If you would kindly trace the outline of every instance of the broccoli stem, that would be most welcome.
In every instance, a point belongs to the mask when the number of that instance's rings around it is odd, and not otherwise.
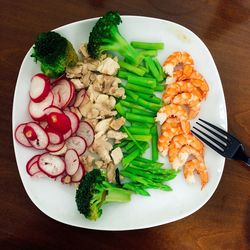
[[[144,87],[150,88],[153,89],[156,87],[156,80],[152,78],[141,77],[133,76],[129,75],[131,76],[128,76],[128,82],[134,84]]]
[[[154,124],[154,122],[155,122],[153,117],[143,116],[145,115],[139,115],[128,112],[126,112],[126,116],[125,116],[128,121],[134,121],[138,122],[147,123]]]
[[[155,41],[154,43],[148,42],[132,41],[131,44],[134,48],[148,50],[159,50],[164,49],[164,43],[160,42],[156,43]]]
[[[121,68],[126,69],[128,71],[140,76],[143,76],[146,72],[146,70],[133,65],[127,63],[123,61],[118,61],[119,64]]]
[[[107,194],[105,198],[104,204],[110,202],[129,202],[131,198],[131,192],[128,191],[120,188],[111,187],[113,188],[107,188]]]

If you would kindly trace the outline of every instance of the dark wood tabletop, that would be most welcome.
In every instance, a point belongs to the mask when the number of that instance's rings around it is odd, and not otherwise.
[[[176,22],[190,29],[202,39],[211,51],[218,69],[222,82],[226,100],[229,130],[244,143],[245,147],[250,155],[250,41],[250,0],[197,0],[183,1],[155,0],[151,1],[135,0],[118,1],[104,0],[60,0],[48,1],[26,0],[18,1],[1,0],[0,15],[0,45],[0,84],[1,88],[0,95],[0,197],[0,249],[133,249],[250,249],[250,170],[238,162],[227,160],[220,184],[210,200],[198,211],[184,219],[168,224],[148,229],[120,232],[110,232],[81,229],[62,224],[46,216],[32,203],[25,191],[18,172],[13,148],[11,124],[12,106],[15,85],[19,69],[24,56],[33,43],[34,39],[39,32],[49,30],[76,21],[103,15],[107,10],[118,10],[122,14],[150,16]]]

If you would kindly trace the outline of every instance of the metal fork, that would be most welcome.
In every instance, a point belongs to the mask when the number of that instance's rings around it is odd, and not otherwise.
[[[226,158],[231,159],[243,161],[245,163],[249,166],[250,166],[250,157],[247,156],[244,150],[244,148],[241,142],[236,138],[222,129],[202,119],[199,119],[200,122],[195,122],[197,123],[195,124],[200,126],[207,131],[211,133],[214,137],[213,137],[207,133],[204,132],[196,127],[192,128],[199,132],[200,133],[198,133],[193,130],[191,130],[193,134],[209,146],[218,153]],[[202,134],[203,136],[199,135]]]

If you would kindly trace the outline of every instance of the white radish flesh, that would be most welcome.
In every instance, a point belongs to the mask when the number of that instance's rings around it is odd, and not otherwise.
[[[32,173],[31,175],[30,170],[33,164],[36,163],[37,163],[38,159],[39,159],[40,155],[36,155],[34,156],[27,162],[26,166],[26,170],[28,174],[32,176]]]
[[[66,170],[67,174],[71,176],[75,174],[79,167],[79,158],[77,152],[73,149],[68,149],[66,153],[65,154],[65,158]]]
[[[64,140],[67,140],[72,134],[72,130],[71,128],[68,132],[63,135]]]
[[[65,145],[65,142],[63,142],[59,144],[49,144],[46,149],[47,151],[52,152],[57,152],[61,150],[62,150]]]
[[[84,138],[83,138],[79,136],[73,136],[69,138],[68,138],[65,143],[68,150],[69,149],[74,149],[77,153],[79,156],[85,153],[85,152],[87,148],[87,144]]]
[[[76,97],[75,104],[74,102],[74,107],[79,107],[83,101],[85,97],[86,93],[86,91],[87,90],[83,89],[79,91]]]
[[[48,96],[41,102],[37,103],[36,103],[31,100],[29,104],[29,111],[30,115],[33,119],[37,121],[41,121],[45,119],[46,117],[44,110],[52,105],[54,97],[53,96],[52,92],[49,92]]]
[[[38,124],[34,122],[29,122],[31,123],[27,123],[27,125],[34,129],[35,133],[36,133],[37,137],[35,140],[29,141],[31,145],[35,148],[40,150],[44,149],[48,146],[49,142],[49,139],[47,134],[43,128]]]
[[[70,120],[71,124],[72,134],[76,132],[79,126],[80,121],[77,115],[74,113],[70,111],[64,111],[64,114],[67,115],[67,116]]]
[[[86,142],[88,147],[91,146],[94,141],[94,130],[91,125],[87,122],[85,121],[81,121],[83,122],[80,122],[78,130],[77,130],[76,134],[84,139],[85,139]]]
[[[58,156],[53,155],[49,153],[45,153],[41,155],[38,160],[38,165],[39,169],[50,177],[56,177],[63,173],[65,170],[65,162]]]
[[[71,181],[75,183],[78,182],[80,182],[84,175],[85,175],[85,171],[84,167],[82,163],[81,164],[80,162],[79,167],[75,174],[72,176]]]
[[[48,127],[45,130],[49,138],[49,143],[52,144],[58,144],[62,143],[64,139],[62,134],[58,131],[52,128]]]
[[[46,98],[50,91],[50,80],[46,75],[39,73],[32,77],[31,82],[29,94],[32,101],[37,102],[35,103],[40,102],[44,99]]]
[[[49,114],[53,112],[56,113],[62,114],[63,112],[61,109],[55,106],[51,106],[44,109],[44,114],[48,116]]]
[[[18,142],[24,146],[28,147],[32,147],[32,146],[29,141],[26,137],[23,132],[24,129],[27,124],[25,123],[26,124],[21,124],[16,128],[15,133],[15,138]]]

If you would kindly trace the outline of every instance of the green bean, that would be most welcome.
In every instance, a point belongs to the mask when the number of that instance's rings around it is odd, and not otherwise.
[[[128,101],[125,100],[127,99],[119,101],[120,104],[125,107],[130,108],[134,108],[142,110],[144,110],[146,109],[134,103],[132,103]]]
[[[157,50],[143,50],[139,52],[144,56],[156,57],[158,53]]]
[[[133,122],[130,124],[133,126],[137,126],[144,127],[142,126],[149,128],[153,127],[152,126],[152,124],[147,123]]]
[[[131,44],[134,48],[148,50],[159,50],[164,49],[164,43],[160,42],[144,42],[136,41],[132,41]]]
[[[154,92],[154,90],[152,89],[140,86],[129,83],[128,82],[125,88],[126,89],[134,91],[141,92],[147,94],[153,94]]]
[[[158,84],[154,90],[158,92],[162,92],[165,88],[165,86],[163,85]]]
[[[140,157],[139,157],[135,159],[137,160],[136,161],[147,163],[152,163],[150,164],[155,163],[157,164],[155,165],[161,166],[165,165],[163,163],[159,163],[151,160]]]
[[[154,77],[157,81],[158,82],[162,81],[161,75],[158,70],[158,69],[155,64],[155,63],[151,57],[145,57],[145,59],[144,59],[150,70],[150,71]]]
[[[130,75],[135,76],[138,76],[134,74],[127,71],[121,70],[121,68],[118,72],[117,77],[124,79],[128,79],[129,74]]]
[[[155,117],[155,113],[148,111],[144,110],[146,111],[138,109],[134,108],[133,109],[132,107],[131,112],[135,114],[140,114],[148,116]]]
[[[133,137],[138,141],[142,141],[147,142],[151,140],[152,139],[152,135],[147,135],[133,134]],[[130,138],[127,139],[130,140]]]
[[[120,102],[118,102],[115,106],[115,108],[118,112],[120,114],[124,117],[125,117],[126,113],[125,109],[123,108]]]
[[[121,148],[126,146],[126,145],[130,143],[131,142],[127,140],[123,140],[119,143],[115,144],[113,148],[121,147]]]
[[[152,132],[152,161],[157,161],[158,159],[158,134],[157,127],[154,123],[154,125],[151,130]]]
[[[146,72],[145,70],[130,64],[123,61],[118,61],[119,64],[121,68],[126,69],[128,71],[140,76],[143,76]]]
[[[145,123],[145,122],[148,123],[154,124],[155,122],[154,118],[152,117],[145,116],[143,115],[139,115],[128,112],[126,112],[126,116],[125,116],[127,120],[132,121],[140,122]]]
[[[123,148],[127,151],[135,145],[133,141],[131,141]]]
[[[129,132],[134,135],[134,134],[141,135],[150,135],[151,130],[149,128],[133,127],[128,127]]]
[[[145,196],[150,196],[150,194],[137,183],[131,182],[127,182],[129,183],[125,183],[123,184],[123,188],[124,188],[131,191],[136,192],[134,193],[139,194]]]
[[[163,70],[162,66],[157,58],[153,58],[153,60],[159,72],[162,77],[162,80],[166,78],[166,76]]]
[[[128,129],[124,126],[121,127],[124,129],[128,136],[128,139],[131,139],[140,150],[144,150],[142,148],[137,141],[137,140],[134,135],[131,134],[129,130],[128,132]]]
[[[143,77],[133,76],[128,76],[128,82],[131,83],[141,86],[149,88],[153,88],[153,90],[156,86],[156,80],[152,78]]]
[[[139,97],[143,98],[143,99],[152,103],[161,104],[162,102],[162,100],[154,95],[150,95],[139,93],[137,93]]]

